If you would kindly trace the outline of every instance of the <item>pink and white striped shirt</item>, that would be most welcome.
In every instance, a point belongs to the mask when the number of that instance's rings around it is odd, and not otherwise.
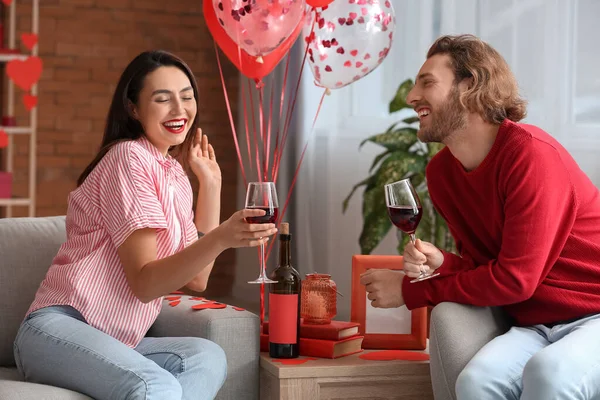
[[[136,230],[144,228],[157,228],[157,255],[159,259],[172,255],[197,240],[197,231],[193,221],[193,195],[189,180],[180,164],[170,156],[165,157],[145,137],[137,140],[121,142],[113,147],[102,159],[89,175],[82,185],[69,194],[66,220],[67,240],[60,248],[27,313],[51,305],[69,305],[78,310],[90,325],[110,335],[131,347],[137,346],[155,320],[162,307],[162,297],[145,304],[136,298],[129,286],[116,249]]]

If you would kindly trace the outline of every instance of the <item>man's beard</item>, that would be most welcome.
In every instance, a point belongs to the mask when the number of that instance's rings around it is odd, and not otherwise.
[[[466,111],[460,102],[460,95],[458,89],[458,85],[454,85],[443,105],[437,111],[431,110],[430,113],[431,120],[428,127],[420,127],[417,136],[423,142],[436,142],[440,143],[457,131],[464,128],[467,122],[466,117]]]

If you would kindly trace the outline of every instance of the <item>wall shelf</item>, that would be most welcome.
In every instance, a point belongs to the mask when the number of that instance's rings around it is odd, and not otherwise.
[[[5,133],[10,134],[31,134],[34,130],[30,127],[11,127],[13,126],[8,127],[4,126],[0,126],[0,130],[3,130]]]
[[[1,53],[0,51],[0,63],[5,63],[14,60],[24,60],[30,55],[25,54],[15,53],[14,54],[8,53]]]
[[[0,206],[26,206],[30,205],[31,201],[31,199],[25,198],[0,198]]]
[[[14,135],[27,135],[29,140],[28,151],[27,196],[8,198],[0,198],[0,205],[5,217],[13,217],[13,207],[28,207],[27,215],[32,218],[35,214],[36,199],[37,159],[37,105],[29,113],[29,123],[24,123],[25,126],[0,126],[0,130],[4,131],[8,136],[8,146],[2,150],[5,165],[0,166],[0,171],[15,173],[14,159],[16,154]],[[5,68],[7,63],[13,60],[25,60],[31,56],[38,56],[39,43],[34,46],[29,54],[19,52],[21,47],[17,42],[16,32],[17,14],[17,3],[23,4],[24,0],[13,0],[8,6],[4,5],[3,10],[8,13],[8,18],[3,19],[7,26],[6,30],[8,38],[7,43],[0,43],[0,46],[7,46],[0,50],[0,69]],[[19,93],[15,93],[15,85],[10,79],[5,78],[6,83],[3,87],[3,91],[0,95],[4,96],[2,116],[15,117],[15,99],[20,99],[22,94],[27,93],[19,89]],[[39,0],[31,0],[31,32],[39,36]],[[36,83],[29,92],[32,96],[38,96],[38,86]]]

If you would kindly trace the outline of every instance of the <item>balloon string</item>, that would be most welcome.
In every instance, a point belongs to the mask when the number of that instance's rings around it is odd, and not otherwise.
[[[249,132],[248,120],[247,105],[247,97],[245,91],[245,86],[241,84],[242,92],[242,99],[243,109],[244,121],[246,141],[250,173],[253,171],[251,151],[251,138]]]
[[[256,125],[254,117],[254,108],[252,90],[250,80],[248,80],[248,90],[250,97],[250,102],[252,121],[254,141],[255,153],[255,160],[257,169],[258,181],[262,183],[262,176],[260,166],[259,147],[257,135],[256,130]]]
[[[280,134],[282,125],[282,121],[284,100],[286,92],[287,80],[290,62],[291,57],[289,51],[286,57],[286,64],[284,73],[282,89],[280,98],[279,113],[279,117],[278,121],[276,137],[275,142],[275,147],[273,157],[274,157],[271,178],[273,182],[275,179],[275,170],[279,163],[279,150]]]
[[[267,143],[266,147],[267,151],[266,156],[265,177],[265,181],[269,179],[269,164],[271,152],[271,134],[273,110],[274,88],[275,87],[274,82],[274,78],[272,74],[271,79],[271,89],[269,101],[270,105],[269,104],[267,135]]]
[[[264,125],[264,114],[263,116],[264,109],[263,101],[264,91],[262,87],[258,89],[258,96],[259,118],[259,125],[260,135],[262,147],[262,164],[263,168],[262,172],[266,175],[266,169],[265,171],[267,153],[265,132]],[[267,176],[264,176],[265,181]]]
[[[224,77],[220,60],[219,53],[216,42],[213,42],[216,54],[217,62],[221,80],[222,86],[231,127],[232,132],[237,155],[245,185],[247,184],[246,176],[244,166],[242,160],[234,122],[230,104],[227,91]]]
[[[265,292],[264,283],[261,283],[260,286],[260,324],[261,330],[263,325],[265,317],[265,309],[264,304]]]
[[[283,207],[282,211],[279,215],[277,226],[280,224],[284,216],[291,198],[291,195],[297,179],[308,145],[313,135],[315,130],[314,128],[327,92],[328,91],[324,91],[321,97],[311,128],[310,132],[306,140],[299,160],[297,164],[291,184],[287,194],[286,200]],[[269,245],[267,253],[267,257],[269,256],[274,244],[272,241]]]
[[[291,121],[291,116],[295,107],[296,102],[303,73],[306,60],[308,53],[309,46],[307,44],[304,54],[300,70],[298,79],[292,100],[291,104],[288,108],[286,115],[286,119],[283,132],[283,135],[279,152],[278,164],[275,170],[275,176],[274,180],[276,181],[278,176],[279,168],[279,162],[281,158],[285,144],[287,140],[288,132]],[[314,29],[316,18],[313,21],[311,28],[311,32],[308,37],[310,37],[314,31]]]

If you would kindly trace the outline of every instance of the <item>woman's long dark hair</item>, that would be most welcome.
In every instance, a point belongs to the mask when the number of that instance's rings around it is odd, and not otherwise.
[[[81,185],[90,173],[113,146],[122,141],[139,139],[144,133],[143,128],[140,122],[131,115],[130,104],[137,105],[140,92],[143,87],[146,76],[160,67],[171,66],[179,68],[189,78],[195,97],[198,101],[198,87],[194,76],[185,62],[176,56],[167,52],[158,50],[144,52],[138,55],[125,69],[120,78],[114,93],[107,118],[103,139],[98,153],[93,160],[84,170],[78,179],[77,186]],[[187,153],[195,137],[197,128],[198,112],[196,115],[185,140],[181,145],[175,146],[171,149],[173,156],[179,159],[183,166],[187,168]]]

